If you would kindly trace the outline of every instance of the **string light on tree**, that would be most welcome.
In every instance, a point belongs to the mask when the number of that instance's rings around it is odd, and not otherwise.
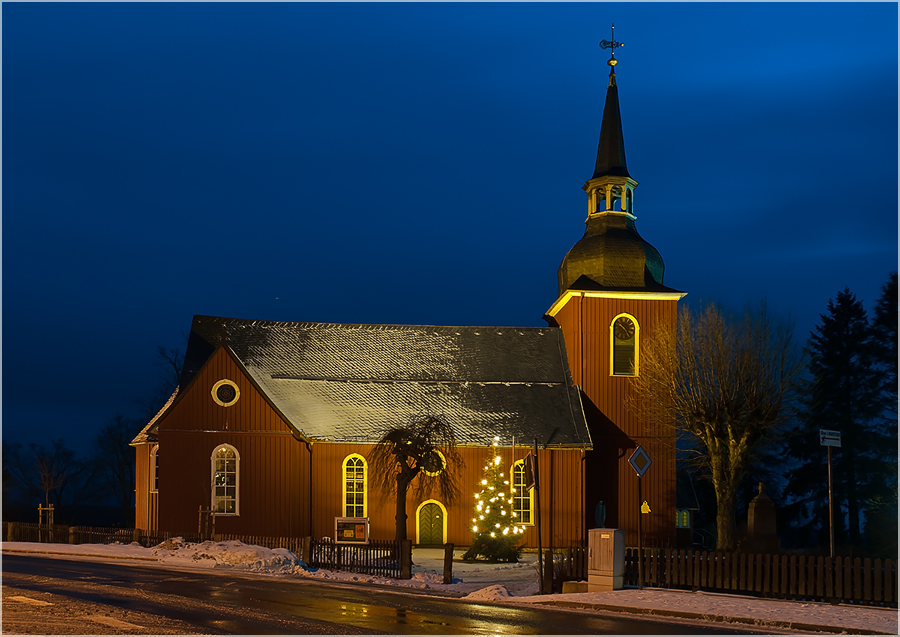
[[[524,526],[518,524],[517,516],[513,506],[515,490],[503,470],[502,458],[499,453],[499,437],[495,437],[491,448],[493,455],[484,465],[484,477],[481,481],[481,490],[475,494],[475,515],[472,519],[473,542],[463,559],[472,560],[479,556],[489,561],[517,562],[520,550],[517,545],[518,539],[525,530]]]

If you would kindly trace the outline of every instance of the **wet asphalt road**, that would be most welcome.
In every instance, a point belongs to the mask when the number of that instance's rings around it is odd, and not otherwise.
[[[401,593],[370,585],[324,584],[319,580],[273,577],[249,577],[225,571],[191,572],[137,564],[122,565],[108,562],[92,562],[3,554],[3,584],[30,591],[46,591],[72,599],[177,620],[197,627],[197,632],[216,634],[631,634],[740,634],[748,632],[721,625],[705,626],[687,622],[675,623],[608,614],[587,614],[540,608],[479,604],[418,593]]]

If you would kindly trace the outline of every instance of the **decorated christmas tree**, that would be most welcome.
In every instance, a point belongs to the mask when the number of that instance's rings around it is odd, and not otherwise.
[[[502,562],[518,562],[520,548],[517,544],[524,530],[524,526],[519,525],[513,508],[514,494],[515,490],[511,484],[509,477],[504,474],[502,461],[497,448],[499,438],[495,438],[492,448],[494,454],[486,461],[480,492],[475,494],[475,516],[472,520],[473,539],[470,548],[463,556],[463,560],[473,560],[480,556],[487,561]]]

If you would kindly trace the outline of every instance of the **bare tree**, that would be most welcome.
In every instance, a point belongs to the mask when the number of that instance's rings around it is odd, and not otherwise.
[[[448,504],[458,499],[459,491],[455,481],[455,470],[447,470],[447,466],[460,467],[463,461],[456,449],[457,443],[452,428],[444,417],[431,414],[421,414],[412,418],[406,425],[390,428],[381,438],[370,454],[370,462],[377,487],[387,496],[396,495],[396,540],[407,540],[406,525],[407,520],[406,505],[407,493],[414,480],[418,477],[416,494],[422,496],[436,482],[442,498]]]
[[[4,466],[14,478],[19,486],[26,495],[40,500],[45,507],[53,503],[58,510],[62,508],[71,501],[77,506],[94,500],[96,496],[96,484],[94,480],[95,468],[93,464],[80,461],[62,439],[52,440],[50,448],[35,443],[29,444],[26,452],[19,443],[3,444],[3,456]]]
[[[167,348],[161,345],[157,345],[157,354],[154,366],[159,368],[158,383],[155,389],[151,395],[137,400],[142,417],[148,421],[153,418],[179,385],[184,363],[183,353],[177,348]]]
[[[112,496],[121,509],[122,521],[127,527],[133,524],[134,511],[135,465],[134,453],[130,446],[130,442],[141,427],[135,422],[117,413],[101,430],[96,437],[96,455],[95,460],[99,473],[99,479],[105,493]]]
[[[801,368],[801,360],[792,345],[792,327],[771,319],[764,303],[755,309],[730,322],[713,303],[693,313],[684,305],[680,310],[676,326],[659,329],[642,345],[640,366],[629,405],[643,420],[673,427],[691,442],[696,454],[693,460],[711,480],[717,500],[716,524],[719,550],[733,550],[736,544],[735,521],[736,495],[753,450],[766,435],[784,422],[794,382]]]

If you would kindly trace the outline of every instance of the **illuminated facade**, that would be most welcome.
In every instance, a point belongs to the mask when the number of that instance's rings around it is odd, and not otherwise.
[[[594,513],[600,501],[605,505],[607,527],[624,528],[628,545],[636,545],[640,508],[636,473],[627,462],[637,445],[641,445],[653,463],[642,479],[641,500],[646,500],[651,512],[643,514],[644,542],[658,546],[673,545],[675,540],[676,492],[674,441],[671,431],[660,423],[641,422],[626,406],[633,393],[633,378],[640,374],[641,342],[661,326],[675,324],[677,301],[686,294],[663,285],[664,263],[658,251],[640,236],[636,228],[634,192],[638,184],[628,173],[615,72],[616,58],[609,59],[610,72],[594,174],[582,187],[589,198],[585,234],[569,251],[558,269],[559,295],[544,318],[563,331],[573,380],[579,386],[593,444],[585,459],[586,527],[595,527]]]

